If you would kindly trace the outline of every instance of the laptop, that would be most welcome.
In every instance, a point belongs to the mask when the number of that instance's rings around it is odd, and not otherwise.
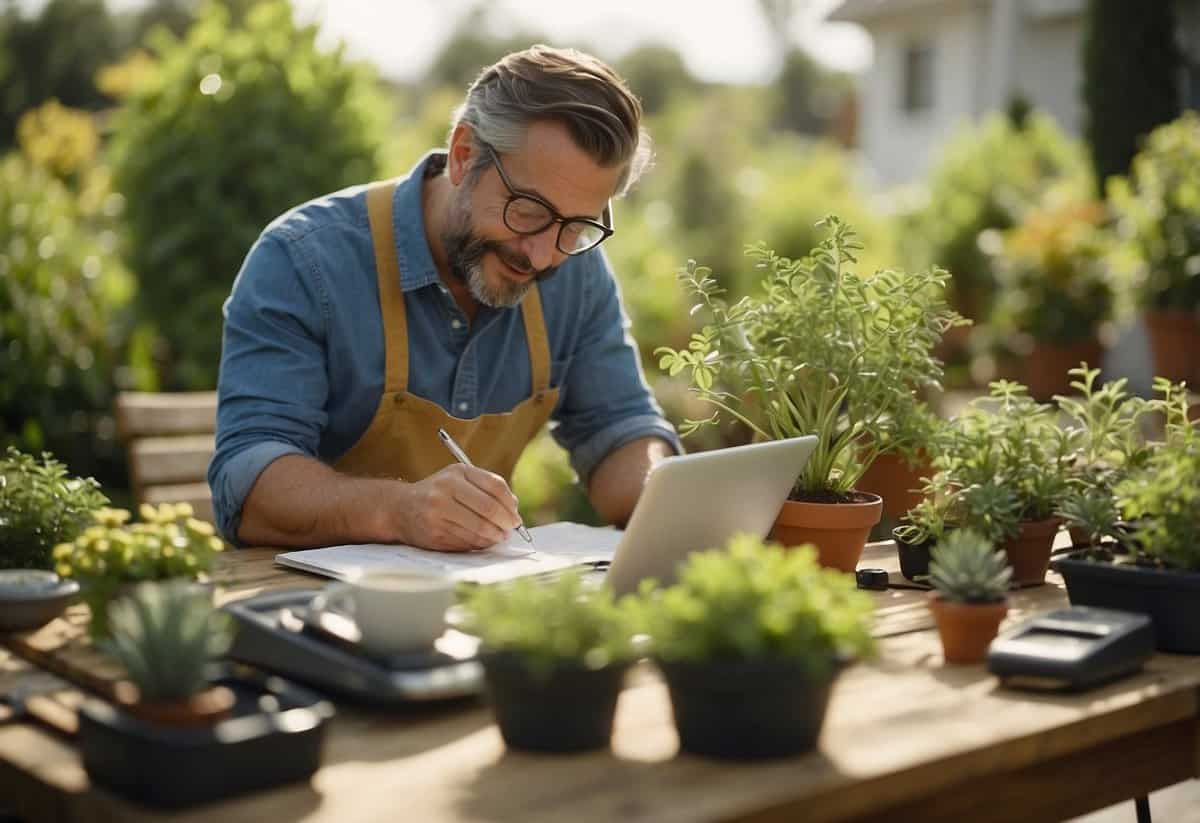
[[[653,468],[613,557],[605,579],[618,596],[635,591],[642,579],[654,578],[665,585],[675,582],[679,565],[691,552],[723,546],[735,533],[743,532],[766,538],[802,469],[816,447],[817,437],[811,435],[666,458]]]

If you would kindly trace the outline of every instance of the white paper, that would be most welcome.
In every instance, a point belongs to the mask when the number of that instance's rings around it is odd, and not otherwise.
[[[528,529],[533,539],[533,548],[515,533],[507,543],[474,552],[437,552],[404,545],[356,544],[289,552],[276,555],[275,563],[339,579],[352,579],[370,571],[421,571],[445,574],[456,580],[479,583],[492,583],[559,570],[578,565],[611,561],[622,533],[612,528],[597,528],[569,522],[561,522]]]

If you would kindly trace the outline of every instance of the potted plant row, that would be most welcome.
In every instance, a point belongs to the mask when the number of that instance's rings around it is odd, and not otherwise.
[[[678,274],[705,323],[685,349],[659,348],[660,366],[672,376],[686,372],[694,392],[716,410],[709,419],[684,422],[685,435],[724,416],[738,420],[761,440],[817,435],[816,451],[797,472],[797,482],[775,525],[771,536],[785,545],[816,544],[821,564],[853,573],[869,532],[882,516],[880,496],[856,491],[858,480],[881,452],[920,448],[906,428],[921,404],[917,393],[939,386],[942,366],[932,352],[946,330],[965,321],[949,308],[944,297],[949,275],[938,268],[918,273],[887,270],[864,276],[853,269],[860,246],[851,228],[832,216],[819,223],[828,234],[807,258],[795,260],[782,257],[760,244],[746,251],[764,276],[760,293],[729,303],[711,270],[692,262]]]
[[[80,709],[79,743],[84,766],[92,780],[141,802],[160,807],[180,807],[308,777],[318,769],[326,720],[333,714],[330,704],[284,681],[247,672],[235,677],[213,665],[229,648],[232,638],[232,618],[214,609],[210,597],[184,581],[142,583],[109,606],[109,636],[97,644],[123,667],[127,679],[116,684],[116,705],[93,698]]]
[[[191,505],[162,503],[157,506],[143,504],[139,509],[142,521],[129,524],[130,512],[121,509],[101,508],[93,514],[94,522],[72,541],[56,545],[53,550],[54,569],[61,577],[77,579],[82,588],[82,597],[91,610],[89,630],[93,638],[104,637],[108,631],[108,603],[141,582],[175,579],[205,582],[217,553],[225,550],[211,523],[194,519]]]
[[[1063,505],[1063,514],[1090,538],[1086,547],[1055,562],[1055,568],[1063,575],[1071,603],[1139,612],[1151,616],[1159,650],[1200,655],[1200,424],[1190,418],[1186,387],[1158,377],[1154,386],[1161,397],[1154,405],[1165,415],[1164,441],[1150,444],[1142,458],[1122,472],[1117,480],[1078,487]]]

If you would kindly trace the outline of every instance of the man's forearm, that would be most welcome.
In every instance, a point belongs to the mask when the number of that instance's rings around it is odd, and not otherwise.
[[[305,547],[346,543],[396,542],[400,536],[394,533],[390,514],[403,481],[386,479],[352,477],[338,472],[318,460],[300,455],[286,455],[274,461],[261,473],[244,502],[238,537],[243,544],[288,547]]]
[[[627,443],[606,456],[592,472],[589,483],[588,496],[594,508],[607,522],[623,527],[630,517],[644,486],[646,478],[651,468],[662,459],[673,454],[673,450],[667,442],[657,437],[645,437]]]

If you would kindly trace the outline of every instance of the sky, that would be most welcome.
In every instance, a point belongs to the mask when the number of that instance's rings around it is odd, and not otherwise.
[[[552,44],[593,48],[602,57],[614,60],[633,47],[651,40],[679,49],[692,73],[703,80],[737,83],[770,82],[777,67],[773,38],[755,0],[574,0],[490,0],[490,19],[509,29],[531,29],[546,32]],[[343,41],[350,56],[373,62],[385,76],[404,81],[419,78],[461,16],[474,5],[474,0],[292,0],[300,20],[319,23],[324,44]],[[851,72],[864,71],[871,61],[870,40],[862,29],[852,24],[820,22],[827,12],[841,0],[808,0],[788,34],[791,41],[806,48],[818,59],[833,68]],[[127,9],[142,6],[145,0],[107,0],[112,9]],[[18,0],[27,9],[39,8],[45,0]]]

